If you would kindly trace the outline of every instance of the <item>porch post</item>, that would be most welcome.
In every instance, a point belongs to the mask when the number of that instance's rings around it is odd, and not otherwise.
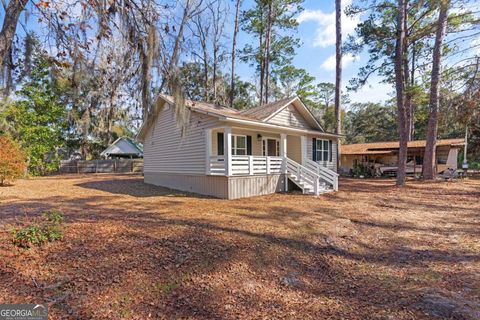
[[[287,135],[282,133],[281,135],[280,133],[280,148],[279,153],[282,158],[285,158],[287,155]]]
[[[232,174],[231,157],[232,159],[232,143],[231,139],[232,139],[231,127],[225,127],[224,130],[224,148],[225,168],[225,173],[227,176],[231,176]]]
[[[279,153],[282,158],[282,172],[284,175],[284,191],[288,191],[288,178],[286,172],[287,174],[287,164],[286,160],[287,154],[287,135],[282,133],[281,135],[280,133],[280,148]]]
[[[206,156],[206,175],[210,175],[211,171],[211,163],[212,143],[212,129],[206,129],[205,132],[205,136],[206,142],[205,144],[206,148],[205,152]]]
[[[301,164],[304,165],[306,161],[307,157],[307,137],[305,136],[301,136]]]

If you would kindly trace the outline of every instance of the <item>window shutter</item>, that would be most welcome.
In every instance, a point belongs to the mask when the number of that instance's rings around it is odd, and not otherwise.
[[[317,152],[316,138],[313,138],[312,141],[312,159],[313,161],[317,161],[317,154],[316,150]]]
[[[247,155],[252,155],[252,137],[248,135],[247,136]]]
[[[224,155],[224,134],[222,132],[218,132],[217,135],[217,155],[222,156],[220,155]]]
[[[329,140],[329,161],[332,162],[333,160],[333,144],[332,140]]]

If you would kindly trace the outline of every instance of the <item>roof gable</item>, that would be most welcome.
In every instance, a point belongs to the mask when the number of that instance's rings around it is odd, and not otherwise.
[[[265,120],[280,109],[292,102],[296,98],[289,97],[266,104],[251,108],[247,109],[241,111],[241,114],[259,120]]]
[[[322,131],[324,131],[320,124],[298,96],[283,99],[267,104],[242,111],[242,115],[253,117],[257,120],[264,122],[279,124],[280,125],[291,126],[299,128],[312,129]],[[279,120],[282,117],[289,117],[294,121],[290,124],[287,122]],[[303,125],[298,125],[300,123]]]
[[[137,155],[143,155],[143,151],[141,147],[136,143],[130,139],[125,137],[121,138],[119,138],[104,150],[101,154],[103,156],[107,156],[111,154]]]
[[[304,117],[300,113],[294,106],[293,104],[290,104],[285,107],[281,109],[270,117],[265,120],[264,121],[269,123],[300,128],[307,129],[311,129],[312,127]]]

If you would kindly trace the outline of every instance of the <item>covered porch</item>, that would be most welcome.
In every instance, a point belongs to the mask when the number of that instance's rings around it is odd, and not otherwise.
[[[318,194],[323,190],[333,189],[338,191],[338,174],[319,163],[308,158],[308,149],[313,147],[308,145],[308,140],[315,140],[309,135],[289,132],[260,130],[256,128],[250,128],[225,126],[206,130],[206,176],[225,176],[230,178],[241,177],[281,176],[286,187],[288,178],[306,193]],[[320,151],[319,155],[324,151]]]
[[[280,174],[285,173],[285,166],[284,159],[288,157],[301,164],[306,160],[307,136],[294,135],[281,132],[266,131],[233,127],[219,127],[221,128],[208,129],[206,133],[206,175],[213,175],[237,176],[254,175],[259,175]]]

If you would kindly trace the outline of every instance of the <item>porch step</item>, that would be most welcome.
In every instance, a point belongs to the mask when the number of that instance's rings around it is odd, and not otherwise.
[[[296,175],[292,174],[287,174],[288,178],[293,182],[299,187],[301,188],[304,194],[308,194],[313,195],[314,193],[314,186],[311,184],[305,181],[298,179]],[[319,193],[321,194],[326,192],[333,191],[325,182],[321,181],[319,184]]]

